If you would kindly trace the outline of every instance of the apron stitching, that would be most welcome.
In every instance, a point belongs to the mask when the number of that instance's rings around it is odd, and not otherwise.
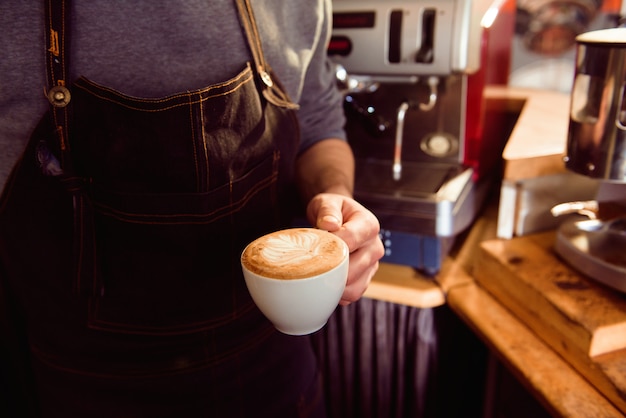
[[[177,107],[201,103],[213,98],[225,96],[229,95],[246,86],[248,82],[253,80],[251,72],[247,74],[249,75],[239,83],[226,91],[205,96],[201,93],[187,93],[174,96],[164,99],[157,99],[153,100],[133,98],[128,97],[109,89],[98,87],[98,89],[116,94],[116,95],[129,101],[136,102],[143,104],[156,104],[165,102],[169,102],[175,99],[180,98],[190,97],[195,94],[198,94],[198,99],[168,106],[164,108],[154,109],[147,109],[134,106],[106,96],[87,87],[80,84],[75,84],[74,86],[89,93],[94,96],[106,101],[134,110],[145,112],[157,112],[169,110]]]
[[[74,218],[74,221],[79,225],[74,225],[74,228],[79,228],[78,238],[79,242],[78,248],[77,263],[77,267],[75,273],[75,292],[78,293],[81,288],[82,268],[84,248],[84,233],[83,229],[82,216],[78,219]],[[77,195],[73,195],[73,200],[74,206],[79,206],[75,208],[76,213],[83,214],[83,201]],[[95,276],[94,278],[93,278],[95,283]]]
[[[256,25],[254,22],[254,17],[252,8],[248,0],[245,0],[246,9],[251,23],[250,22],[251,29],[254,35],[253,40],[256,51],[259,58],[259,63],[261,71],[265,71],[267,66],[265,60],[265,58],[260,40],[260,36]]]
[[[269,327],[257,333],[250,344],[243,347],[239,347],[220,352],[204,359],[193,362],[189,367],[183,368],[172,368],[161,370],[161,373],[143,373],[139,371],[124,374],[120,373],[104,373],[92,371],[88,371],[76,369],[56,363],[54,357],[42,351],[34,344],[30,343],[31,352],[38,360],[50,367],[74,374],[86,376],[92,376],[102,378],[113,378],[140,379],[149,378],[153,376],[173,376],[188,373],[197,370],[218,365],[237,356],[241,356],[241,353],[249,350],[265,340],[275,332],[273,328]]]
[[[62,36],[61,45],[63,45],[60,52],[62,56],[61,60],[62,70],[61,78],[64,82],[66,79],[66,66],[67,64],[65,48],[66,44],[66,29],[65,31],[66,23],[66,19],[62,19],[61,22],[63,28],[62,31]],[[66,14],[66,6],[65,1],[62,1],[62,13],[64,17]]]
[[[298,109],[299,105],[291,101],[286,91],[273,80],[274,75],[271,70],[271,67],[266,63],[261,40],[251,4],[248,0],[238,0],[237,5],[240,11],[241,23],[244,29],[248,42],[249,48],[254,60],[257,72],[257,76],[261,79],[262,91],[263,96],[270,102],[277,106],[289,109]],[[268,75],[271,79],[268,85],[266,78]]]
[[[58,32],[56,35],[54,30],[53,32],[52,13],[50,12],[47,17],[48,17],[48,28],[50,40],[49,43],[50,49],[47,51],[54,54],[58,49],[58,45],[53,46],[53,39],[56,38],[58,43]],[[48,70],[48,74],[50,74],[52,79],[54,79],[54,70],[52,60],[47,60]],[[47,1],[48,6],[48,10],[52,10],[51,0]]]
[[[278,176],[275,171],[272,175],[257,183],[240,199],[236,201],[229,200],[229,204],[205,213],[193,213],[159,214],[136,213],[119,210],[105,204],[94,202],[94,207],[98,208],[101,214],[121,221],[130,223],[147,224],[204,224],[209,223],[228,215],[236,211],[247,203],[252,197],[265,188],[274,183]],[[170,219],[182,218],[180,217],[197,218],[211,218],[204,221],[166,221]],[[159,219],[162,221],[152,220],[140,220],[140,218],[152,218]],[[225,211],[229,212],[218,215]],[[232,197],[232,189],[230,194]]]
[[[99,90],[105,91],[130,101],[149,103],[156,103],[167,102],[177,98],[186,97],[193,94],[203,95],[212,91],[215,90],[226,88],[234,84],[236,85],[248,82],[252,77],[252,70],[248,61],[245,69],[231,79],[213,84],[196,90],[177,93],[161,98],[149,98],[133,97],[106,86],[103,86],[84,77],[79,77],[77,82],[82,89],[90,91],[89,87]],[[230,88],[233,89],[237,87],[237,86]]]
[[[232,285],[231,290],[231,300],[233,308],[233,315],[236,316],[240,310],[237,299],[236,294],[236,287]],[[233,202],[233,188],[234,184],[231,177],[229,181],[229,206],[232,206]],[[233,216],[235,211],[231,211],[228,215],[229,215],[230,226],[234,224],[233,220]],[[233,236],[230,236],[229,244],[231,249],[231,253],[235,253],[232,251],[233,245]],[[238,277],[232,274],[233,263],[236,262],[231,259],[230,265],[231,271],[231,277]]]
[[[195,171],[196,183],[196,191],[202,191],[202,187],[200,177],[200,173],[198,160],[197,141],[196,142],[195,121],[192,100],[192,95],[187,95],[188,99],[189,119],[191,134],[191,147],[193,154],[193,158]]]
[[[145,325],[135,326],[117,321],[100,319],[98,315],[100,310],[100,298],[90,298],[89,303],[89,323],[88,327],[95,330],[100,329],[108,330],[112,326],[116,327],[116,331],[122,333],[155,335],[176,335],[194,333],[199,331],[199,329],[204,327],[211,328],[228,323],[232,320],[240,317],[256,309],[256,305],[252,302],[248,302],[246,305],[232,313],[226,313],[222,315],[199,321],[169,326],[149,326]]]
[[[216,97],[220,97],[229,95],[233,93],[243,87],[245,87],[246,83],[243,83],[229,91],[200,98],[191,102],[180,103],[163,108],[155,109],[149,109],[141,108],[129,105],[93,92],[78,85],[74,86],[88,92],[94,96],[106,101],[125,107],[129,109],[138,111],[151,113],[164,111],[172,109],[190,104],[199,104]],[[147,101],[143,103],[151,103]]]
[[[66,85],[66,70],[67,62],[65,49],[67,41],[66,20],[67,10],[65,1],[60,1],[60,11],[55,9],[60,15],[61,19],[55,19],[53,8],[52,0],[48,0],[46,4],[47,22],[47,35],[49,43],[49,48],[46,53],[48,88]],[[63,167],[71,162],[66,154],[69,148],[68,139],[68,110],[66,106],[60,108],[52,106],[52,114],[61,150],[61,163]],[[59,27],[54,26],[56,20],[58,20]]]
[[[203,149],[205,176],[204,180],[205,182],[204,188],[200,189],[200,191],[208,190],[210,183],[210,158],[206,140],[207,136],[205,131],[205,127],[204,123],[200,123],[201,132],[200,132]],[[200,105],[199,107],[200,117],[200,121],[204,121],[205,116],[204,115],[204,106]]]

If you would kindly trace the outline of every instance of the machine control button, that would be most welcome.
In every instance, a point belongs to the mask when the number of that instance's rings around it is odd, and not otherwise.
[[[451,144],[448,138],[440,135],[435,135],[429,139],[428,143],[428,147],[431,152],[438,154],[443,154],[448,153],[451,147]]]
[[[432,156],[439,157],[444,157],[450,155],[458,149],[458,141],[450,134],[438,132],[428,135],[421,143],[421,147],[422,151]]]

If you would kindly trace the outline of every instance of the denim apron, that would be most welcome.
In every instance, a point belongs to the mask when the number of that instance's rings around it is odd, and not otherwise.
[[[24,336],[40,416],[102,417],[196,417],[320,416],[323,403],[315,361],[307,338],[285,336],[275,331],[251,302],[240,272],[239,255],[246,243],[263,233],[288,225],[297,199],[293,184],[293,166],[300,136],[294,108],[265,61],[249,1],[237,0],[240,21],[253,59],[233,79],[198,90],[152,99],[133,98],[84,78],[67,81],[70,6],[67,1],[46,1],[48,97],[52,105],[33,133],[26,150],[13,171],[0,202],[0,256],[2,284]]]

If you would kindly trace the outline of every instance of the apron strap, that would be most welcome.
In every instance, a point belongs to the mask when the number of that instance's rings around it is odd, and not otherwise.
[[[71,162],[69,155],[68,126],[68,110],[67,106],[71,99],[70,90],[66,87],[68,62],[66,54],[66,47],[69,43],[66,23],[70,6],[70,0],[44,0],[45,6],[46,64],[47,86],[46,94],[51,106],[51,112],[59,143],[61,164],[65,169]]]
[[[46,95],[51,105],[50,110],[58,143],[61,172],[52,174],[57,175],[61,183],[72,197],[73,211],[74,246],[73,255],[74,260],[73,289],[76,294],[96,295],[103,290],[96,270],[96,251],[93,233],[93,206],[86,191],[88,180],[73,175],[68,128],[69,124],[69,104],[71,100],[71,93],[67,86],[68,67],[69,25],[69,15],[71,4],[71,0],[44,0],[45,5],[46,65],[47,87]],[[38,147],[49,148],[44,142]]]
[[[271,70],[265,59],[262,46],[261,41],[253,11],[251,6],[249,0],[236,0],[240,21],[247,39],[249,48],[254,61],[256,73],[262,83],[262,91],[265,98],[272,103],[277,106],[290,109],[298,109],[299,105],[292,102],[284,90],[271,76]]]

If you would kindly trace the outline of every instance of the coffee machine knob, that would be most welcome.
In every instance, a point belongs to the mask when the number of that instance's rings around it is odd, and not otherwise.
[[[457,141],[452,135],[445,133],[433,133],[426,137],[421,143],[421,148],[423,152],[435,157],[445,157],[456,151],[458,147]]]

